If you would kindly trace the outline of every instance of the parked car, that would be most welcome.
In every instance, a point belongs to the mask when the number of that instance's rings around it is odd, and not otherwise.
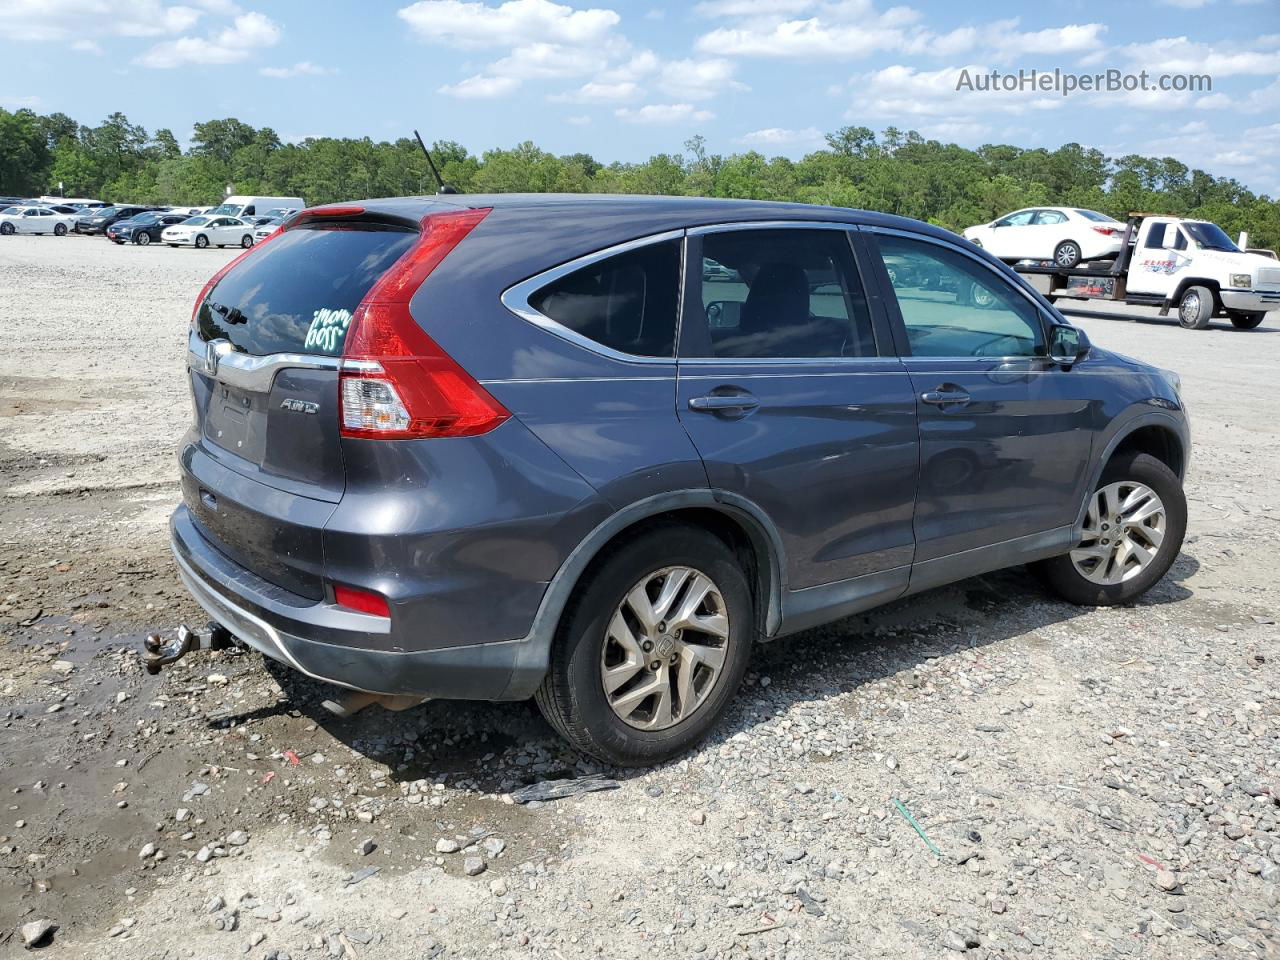
[[[189,245],[199,248],[205,248],[214,245],[221,247],[236,245],[248,248],[254,245],[253,228],[240,218],[203,215],[186,219],[179,223],[165,228],[161,234],[162,241],[172,246]]]
[[[242,196],[234,195],[228,197],[220,204],[206,211],[212,215],[221,215],[245,218],[257,215],[270,215],[273,210],[285,209],[298,210],[305,206],[304,202],[301,198],[252,196]]]
[[[185,214],[168,212],[150,211],[114,224],[106,230],[108,238],[119,244],[132,243],[145,246],[161,240],[163,229],[180,224],[189,219]]]
[[[1104,214],[1086,209],[1066,207],[1037,207],[1015,211],[987,224],[968,227],[962,232],[965,238],[1008,263],[1022,259],[1053,260],[1060,268],[1072,268],[1085,261],[1114,257],[1119,253],[1125,225]]]
[[[261,242],[276,232],[280,227],[283,222],[283,218],[277,217],[266,217],[260,218],[254,229],[254,236],[255,242]]]
[[[74,218],[45,207],[37,206],[13,206],[0,211],[0,234],[11,235],[19,233],[28,234],[50,234],[64,237],[74,225]]]
[[[219,270],[195,300],[187,359],[196,419],[179,448],[183,501],[171,518],[172,544],[182,581],[218,625],[210,640],[229,635],[310,676],[379,695],[506,700],[534,697],[553,727],[584,752],[614,764],[654,764],[697,743],[721,718],[739,686],[754,645],[940,585],[1015,564],[1034,562],[1057,594],[1082,605],[1132,602],[1166,574],[1183,541],[1189,433],[1177,376],[1094,346],[1011,269],[951,233],[908,219],[838,208],[669,197],[494,195],[381,200],[302,211],[278,235]],[[995,303],[984,309],[888,275],[890,258],[930,259],[953,291],[980,284]],[[724,282],[702,280],[708,259],[737,272],[748,291],[735,310],[724,310]],[[190,645],[151,650],[156,670]]]
[[[117,222],[157,208],[152,206],[122,205],[82,211],[80,215],[75,221],[74,228],[75,232],[89,235],[104,234],[107,228]]]

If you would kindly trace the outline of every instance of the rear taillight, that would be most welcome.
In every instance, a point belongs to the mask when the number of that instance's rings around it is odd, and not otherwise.
[[[390,617],[390,612],[388,602],[384,596],[375,592],[346,586],[334,585],[334,600],[338,606],[364,613],[382,617]]]
[[[215,285],[230,271],[248,256],[257,251],[260,247],[271,239],[275,235],[271,235],[258,241],[230,261],[210,278],[203,287],[194,304],[190,323],[191,329],[195,328],[200,307]]]
[[[1100,226],[1095,226],[1091,229],[1101,234],[1108,236],[1116,236],[1121,232],[1115,228]]]
[[[426,216],[418,243],[384,274],[357,307],[345,342],[340,394],[341,404],[340,430],[343,436],[370,439],[402,439],[475,436],[489,432],[511,417],[508,411],[424,332],[411,315],[408,302],[429,274],[488,213],[487,208]]]

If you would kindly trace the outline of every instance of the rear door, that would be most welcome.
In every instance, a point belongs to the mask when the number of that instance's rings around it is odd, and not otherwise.
[[[1084,371],[1066,370],[1048,360],[1045,329],[1039,306],[995,269],[956,244],[923,235],[878,228],[869,232],[886,263],[907,257],[930,261],[941,282],[926,288],[901,275],[880,274],[903,361],[914,386],[919,423],[921,472],[915,515],[916,563],[1056,529],[1074,522],[1082,498],[1095,418]]]
[[[312,599],[321,596],[321,528],[344,492],[345,480],[339,435],[338,372],[346,332],[358,304],[379,277],[417,240],[416,229],[346,223],[340,228],[298,227],[255,250],[214,283],[197,310],[189,341],[188,361],[196,421],[184,451],[184,501],[211,539],[237,561],[272,582]]]
[[[755,503],[775,524],[786,554],[786,586],[792,591],[891,571],[892,590],[904,587],[912,555],[912,514],[918,465],[918,443],[911,381],[890,346],[887,327],[877,326],[854,255],[854,229],[845,225],[735,225],[690,231],[688,277],[679,348],[677,411],[704,462],[711,486]]]
[[[1067,216],[1059,211],[1047,209],[1041,209],[1036,212],[1033,226],[1027,230],[1031,236],[1028,256],[1038,259],[1052,259],[1057,245],[1063,240],[1068,239]]]

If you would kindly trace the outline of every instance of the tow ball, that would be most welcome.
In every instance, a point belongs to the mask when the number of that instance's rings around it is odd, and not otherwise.
[[[218,650],[227,649],[235,645],[234,639],[228,630],[219,624],[211,622],[201,631],[195,631],[182,624],[177,628],[175,638],[168,643],[164,643],[159,635],[153,633],[144,639],[144,667],[149,674],[157,675],[164,666],[174,663],[189,653],[198,650]]]

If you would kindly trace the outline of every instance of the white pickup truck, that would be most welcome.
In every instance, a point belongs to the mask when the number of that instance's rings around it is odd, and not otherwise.
[[[1218,225],[1205,221],[1150,214],[1130,214],[1119,254],[1112,264],[1095,264],[1093,268],[1067,270],[1023,262],[1014,267],[1020,273],[1049,275],[1048,298],[1111,299],[1127,303],[1158,306],[1162,316],[1176,307],[1179,323],[1185,328],[1204,329],[1214,316],[1226,316],[1237,329],[1253,329],[1261,323],[1267,310],[1280,309],[1280,263],[1263,255],[1242,251]]]

